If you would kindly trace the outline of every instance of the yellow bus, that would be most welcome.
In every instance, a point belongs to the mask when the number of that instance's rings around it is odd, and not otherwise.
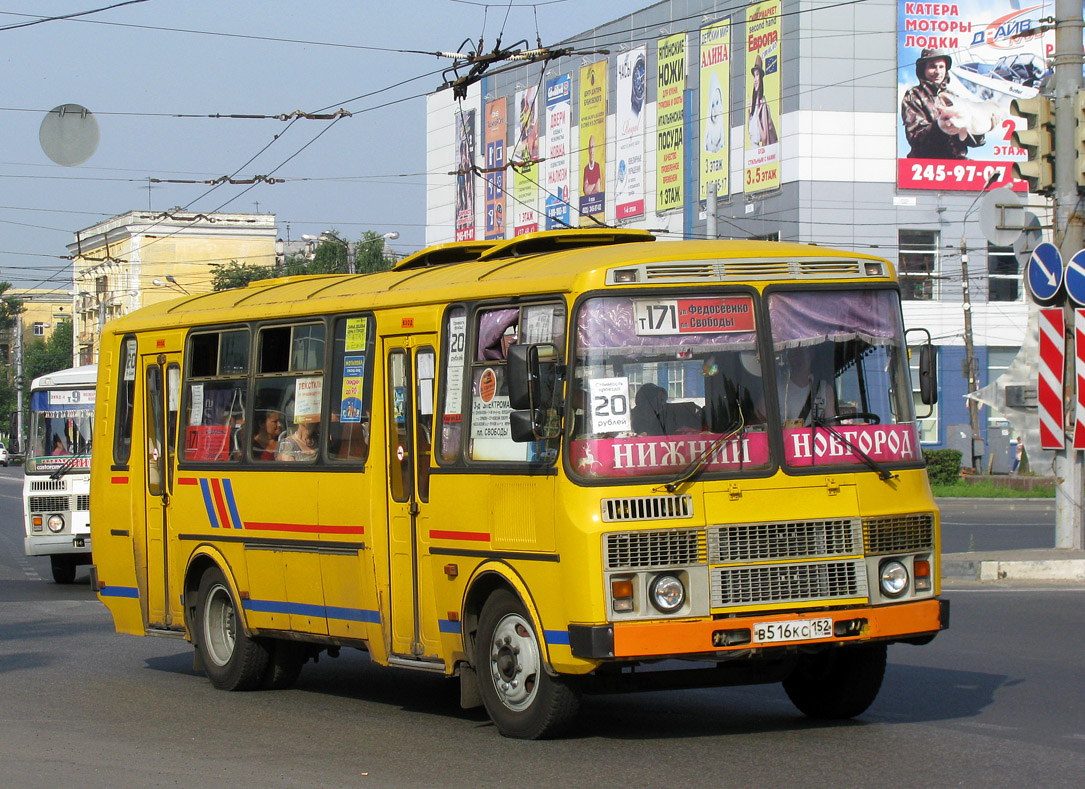
[[[289,687],[307,660],[346,647],[366,650],[374,663],[457,677],[464,707],[483,705],[503,736],[554,737],[573,720],[583,693],[780,681],[799,710],[814,717],[847,718],[865,711],[880,689],[889,643],[925,644],[948,625],[948,602],[939,598],[939,519],[920,450],[898,284],[887,260],[796,243],[659,241],[645,231],[604,229],[532,233],[509,241],[435,245],[380,273],[283,278],[151,306],[105,325],[100,354],[92,480],[93,585],[121,633],[182,636],[194,644],[196,664],[218,688],[236,690]],[[923,353],[922,389],[933,391],[933,366]]]

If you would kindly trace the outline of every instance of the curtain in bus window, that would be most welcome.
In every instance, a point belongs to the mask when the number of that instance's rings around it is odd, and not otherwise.
[[[775,293],[769,298],[769,312],[775,350],[827,342],[843,342],[854,339],[860,339],[872,345],[884,345],[892,343],[898,337],[899,307],[895,293],[888,290],[872,291],[835,291],[828,297],[824,291]]]

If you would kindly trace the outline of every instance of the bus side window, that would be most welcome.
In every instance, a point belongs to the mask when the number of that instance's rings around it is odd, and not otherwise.
[[[252,417],[249,421],[252,438],[251,457],[257,461],[276,461],[279,444],[298,423],[320,423],[322,418],[325,353],[325,326],[322,322],[266,327],[259,331],[257,356],[258,362]]]
[[[367,316],[337,318],[333,328],[332,360],[330,374],[331,393],[326,447],[329,461],[364,462],[368,455],[370,436],[372,366],[374,335],[374,320]]]
[[[454,462],[460,457],[463,417],[463,389],[466,360],[466,309],[460,305],[448,310],[444,342],[447,353],[444,356],[444,396],[441,412],[441,427],[439,437],[438,459],[442,462]]]
[[[241,459],[248,385],[249,333],[246,328],[190,335],[188,340],[187,371],[183,417],[183,460],[199,462],[236,462]]]
[[[124,337],[120,356],[117,404],[116,428],[114,443],[114,463],[121,466],[126,466],[130,460],[134,409],[134,400],[136,377],[137,343],[135,337]]]

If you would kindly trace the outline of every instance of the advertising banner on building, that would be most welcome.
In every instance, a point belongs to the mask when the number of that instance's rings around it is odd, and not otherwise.
[[[605,221],[605,164],[606,98],[607,62],[603,60],[580,68],[579,111],[579,226],[596,226],[594,218],[601,222]]]
[[[473,167],[475,155],[475,109],[460,113],[456,113],[455,119],[456,129],[456,147],[457,153],[455,211],[455,241],[475,240],[475,188]]]
[[[546,192],[545,196],[546,230],[570,227],[570,195],[571,81],[571,75],[566,74],[547,82],[546,95]]]
[[[504,212],[506,203],[505,194],[505,149],[507,129],[506,112],[506,98],[501,98],[485,104],[484,138],[486,175],[485,236],[487,240],[505,238]]]
[[[744,190],[747,194],[778,188],[780,184],[780,153],[779,130],[780,108],[781,26],[780,22],[781,0],[772,0],[748,7],[746,14],[746,64],[748,100],[745,105],[744,156]]]
[[[1055,33],[1039,34],[1040,20],[1053,12],[1050,4],[1009,0],[965,0],[944,4],[898,1],[898,41],[897,52],[900,117],[897,138],[897,184],[900,189],[918,189],[975,191],[1009,185],[1018,190],[1026,190],[1025,182],[1013,182],[1012,162],[1026,160],[1025,150],[1013,147],[1011,137],[1016,123],[1009,110],[1012,99],[1036,97],[1042,79],[1049,72]]]
[[[686,34],[682,33],[657,40],[657,94],[656,209],[658,213],[682,207],[684,200],[684,94],[686,83]]]
[[[518,111],[518,123],[512,159],[515,175],[514,200],[514,236],[538,231],[539,227],[537,212],[539,189],[539,146],[538,89],[536,85],[517,92],[515,98]]]
[[[616,63],[616,158],[617,164],[615,198],[615,218],[620,221],[644,215],[644,130],[643,115],[646,91],[646,46],[619,53]]]
[[[731,56],[730,43],[731,25],[730,18],[718,23],[700,29],[700,75],[699,80],[700,158],[699,198],[706,201],[708,183],[716,183],[718,198],[729,196],[730,100],[730,66]]]

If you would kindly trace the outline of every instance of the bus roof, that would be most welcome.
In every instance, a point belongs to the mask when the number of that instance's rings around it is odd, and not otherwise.
[[[97,377],[97,365],[85,365],[57,371],[35,378],[30,385],[32,390],[41,389],[75,387],[87,385],[94,387]]]
[[[607,274],[617,269],[640,271],[633,284],[668,285],[782,281],[867,280],[875,277],[883,282],[892,277],[892,265],[875,256],[804,244],[761,241],[658,241],[647,231],[601,228],[539,232],[500,242],[465,242],[436,245],[404,259],[393,270],[366,274],[308,275],[256,281],[241,288],[187,296],[151,305],[109,323],[108,329],[117,333],[171,325],[188,325],[257,319],[270,315],[285,317],[457,301],[593,289],[616,283]],[[863,267],[867,260],[881,263],[874,275]]]

